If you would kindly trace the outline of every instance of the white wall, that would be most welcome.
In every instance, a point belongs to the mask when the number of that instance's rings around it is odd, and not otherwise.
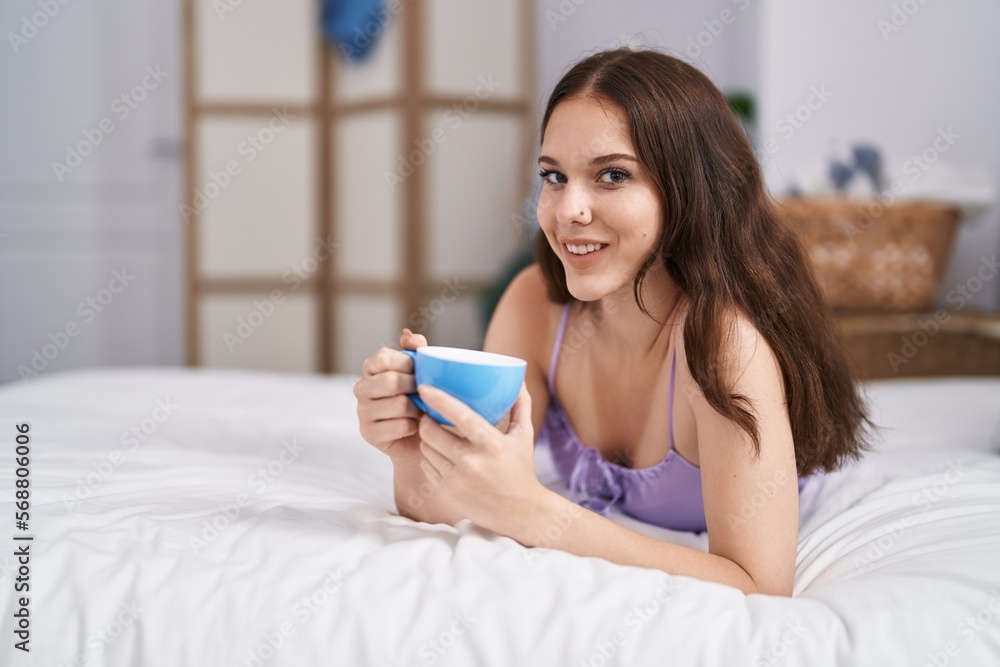
[[[825,152],[830,138],[875,140],[888,154],[911,156],[933,146],[938,128],[950,127],[960,136],[939,159],[960,166],[977,166],[990,170],[993,182],[1000,181],[1000,43],[1000,5],[994,0],[952,0],[944,3],[913,0],[841,0],[837,2],[799,2],[795,0],[767,0],[762,3],[760,50],[760,134],[780,141],[766,174],[772,190],[782,190],[786,176],[801,162]],[[1000,251],[1000,204],[963,225],[939,297],[940,305],[955,308],[944,299],[949,290],[973,277],[985,256],[991,258]],[[788,140],[775,128],[781,117],[803,103],[813,85],[825,85],[832,96]],[[1000,276],[993,276],[964,308],[1000,310]],[[879,20],[891,21],[894,5],[916,10],[897,31],[880,31]]]
[[[0,82],[0,291],[0,382],[20,379],[17,367],[44,367],[41,372],[92,365],[181,363],[183,359],[182,254],[178,210],[180,174],[179,148],[182,77],[180,66],[179,0],[47,3],[58,11],[46,17],[36,1],[21,0],[0,4]],[[51,164],[66,161],[66,146],[89,141],[98,145],[60,181]],[[124,269],[131,278],[123,290],[111,271]],[[132,89],[145,81],[149,88],[132,98]],[[97,141],[100,123],[114,130]],[[146,67],[160,68],[156,78],[150,77]],[[135,109],[118,100],[125,93]]]
[[[179,156],[169,154],[181,138],[180,0],[70,2],[16,47],[10,42],[40,10],[36,0],[13,0],[0,4],[0,252],[0,382],[9,381],[68,324],[76,323],[80,331],[43,371],[82,366],[131,363],[179,363],[183,362],[182,235],[176,208],[181,198]],[[889,152],[905,154],[928,147],[937,127],[953,126],[963,136],[946,154],[950,162],[981,166],[1000,176],[1000,75],[999,4],[990,0],[925,1],[900,30],[883,39],[876,22],[907,0],[844,0],[836,4],[787,0],[717,0],[663,3],[634,0],[537,0],[539,111],[557,78],[579,57],[622,40],[661,45],[699,65],[725,92],[744,88],[757,92],[761,136],[772,135],[777,118],[800,104],[810,85],[826,83],[837,96],[782,145],[769,167],[769,184],[780,190],[782,174],[825,149],[830,136],[877,139]],[[974,274],[982,257],[1000,251],[1000,207],[996,206],[963,228],[942,293]],[[60,183],[50,166],[104,118],[111,118],[116,130]],[[146,67],[159,65],[168,75],[126,119],[111,109],[115,99],[142,81]],[[124,267],[137,278],[90,322],[78,304],[99,296],[115,270]],[[969,307],[1000,309],[1000,278],[987,281]]]
[[[756,96],[758,145],[771,136],[779,141],[779,149],[766,164],[766,180],[774,193],[784,192],[786,176],[802,161],[825,153],[831,137],[874,140],[888,153],[908,155],[931,146],[938,127],[953,126],[962,136],[944,156],[956,165],[972,165],[991,170],[994,180],[1000,180],[1000,124],[996,119],[1000,103],[1000,43],[996,36],[1000,6],[995,0],[958,0],[920,4],[920,0],[843,0],[839,2],[802,2],[794,0],[710,0],[706,2],[662,2],[586,0],[537,0],[540,111],[551,88],[571,64],[583,56],[621,40],[658,45],[698,66],[725,92],[750,89]],[[1000,205],[963,225],[940,296],[941,306],[947,291],[975,274],[983,259],[1000,251]],[[788,139],[775,128],[781,117],[805,102],[811,86],[825,84],[835,95]],[[892,6],[912,3],[920,8],[901,29],[884,40],[876,21],[891,16]],[[986,282],[966,308],[1000,310],[1000,276]]]
[[[545,99],[562,74],[577,60],[594,51],[611,47],[622,40],[637,45],[654,45],[695,64],[725,92],[733,90],[753,90],[756,85],[756,49],[758,10],[755,0],[713,0],[678,2],[651,2],[647,0],[537,0],[537,24],[539,52],[538,78],[540,94],[539,108],[543,109]]]

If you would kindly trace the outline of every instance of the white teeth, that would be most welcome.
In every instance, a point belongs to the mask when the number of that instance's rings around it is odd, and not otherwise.
[[[567,249],[574,254],[583,255],[600,249],[606,246],[606,244],[568,245],[567,243]]]

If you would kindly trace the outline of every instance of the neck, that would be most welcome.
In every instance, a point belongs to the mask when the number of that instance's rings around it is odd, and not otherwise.
[[[644,307],[656,320],[640,310],[634,296],[633,282],[595,302],[587,303],[585,308],[593,313],[598,334],[616,349],[632,350],[643,356],[665,353],[669,340],[669,323],[681,296],[681,289],[661,264],[650,268],[640,287],[640,293]]]

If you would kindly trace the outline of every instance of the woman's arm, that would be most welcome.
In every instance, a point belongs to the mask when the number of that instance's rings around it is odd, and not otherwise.
[[[620,564],[662,570],[670,574],[688,576],[733,586],[748,594],[768,591],[760,590],[752,577],[736,562],[721,556],[677,545],[640,534],[592,511],[587,510],[550,490],[543,503],[537,506],[537,512],[516,529],[507,532],[508,536],[526,546],[552,548],[585,557],[596,557]]]
[[[754,458],[749,436],[713,409],[699,392],[687,396],[696,419],[704,505],[709,537],[708,553],[641,535],[547,490],[533,512],[519,518],[506,534],[525,545],[555,548],[582,556],[594,556],[622,564],[661,569],[672,574],[688,576],[731,585],[747,593],[791,595],[798,538],[798,492],[794,449],[780,370],[771,348],[748,321],[739,317],[729,349],[737,360],[733,392],[749,397],[758,420],[761,444],[761,458]],[[678,371],[687,373],[686,364],[679,364]]]
[[[495,310],[486,333],[483,347],[484,351],[507,355],[525,359],[528,363],[525,380],[532,402],[532,423],[536,440],[539,434],[550,399],[543,366],[547,345],[551,345],[547,318],[553,307],[547,296],[546,287],[538,266],[533,264],[518,273],[504,292]],[[497,427],[505,433],[509,422],[509,412]]]
[[[547,385],[537,360],[538,346],[547,342],[545,320],[552,305],[548,300],[545,285],[537,266],[533,265],[521,271],[511,282],[500,299],[492,317],[485,337],[483,350],[518,357],[528,361],[525,382],[532,400],[532,423],[536,439],[549,402]],[[442,501],[435,487],[420,468],[420,457],[394,463],[394,489],[396,505],[400,514],[417,521],[453,525],[465,517],[448,504]],[[497,426],[501,432],[507,433],[511,416],[509,411]]]
[[[437,488],[427,477],[420,466],[420,457],[393,461],[394,471],[394,495],[398,513],[403,516],[412,520],[433,524],[442,523],[453,526],[464,517],[446,502],[442,502],[441,495],[437,493]]]

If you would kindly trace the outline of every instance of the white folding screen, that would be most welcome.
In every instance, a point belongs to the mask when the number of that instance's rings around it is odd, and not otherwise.
[[[368,60],[352,63],[322,41],[316,0],[271,0],[235,5],[220,13],[220,4],[186,0],[188,112],[187,200],[183,208],[188,231],[188,356],[190,364],[287,370],[359,373],[361,361],[380,345],[394,345],[404,325],[425,334],[434,344],[480,346],[482,331],[477,300],[483,288],[495,278],[519,241],[515,220],[533,173],[530,162],[537,140],[533,78],[533,10],[528,0],[504,3],[415,0],[388,3],[380,21],[363,26],[378,39]]]

